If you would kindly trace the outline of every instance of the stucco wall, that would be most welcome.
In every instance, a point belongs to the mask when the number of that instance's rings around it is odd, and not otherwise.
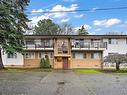
[[[9,58],[6,56],[8,55],[2,52],[2,57],[3,63],[6,68],[7,65],[7,67],[16,65],[14,66],[23,66],[24,64],[23,59],[23,55],[19,53],[17,53],[17,58]]]
[[[107,50],[104,50],[103,55],[103,57],[108,55],[108,53],[113,53],[126,54],[127,52],[127,48],[126,39],[116,39],[118,40],[118,44],[110,44],[108,43],[108,39],[103,39],[104,42],[107,42]]]

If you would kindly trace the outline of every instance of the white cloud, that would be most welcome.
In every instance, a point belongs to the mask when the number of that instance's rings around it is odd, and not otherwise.
[[[81,18],[84,17],[84,14],[79,14],[81,15],[76,15],[73,17],[77,18]]]
[[[89,35],[96,35],[96,33],[94,32],[89,32]]]
[[[45,19],[49,19],[49,17],[43,15],[41,16],[35,16],[31,18],[30,19],[32,24],[33,22],[33,25],[36,25],[38,21]]]
[[[118,24],[122,21],[116,18],[112,18],[110,19],[98,20],[94,20],[93,23],[95,26],[101,26],[110,27],[114,25]]]
[[[32,12],[33,13],[43,12],[43,10],[41,9],[35,10],[37,9],[33,9]]]
[[[60,12],[56,13],[50,13],[44,14],[40,16],[34,16],[30,18],[32,24],[33,23],[35,26],[39,20],[48,19],[55,19],[53,20],[58,19],[62,19],[61,22],[67,22],[71,19],[67,18],[68,17],[68,13],[66,12]],[[71,4],[71,5],[67,7],[62,5],[56,5],[50,9],[44,9],[46,10],[38,9],[34,9],[33,8],[32,13],[42,12],[47,11],[66,11],[75,10],[79,7],[78,6],[77,4]]]
[[[85,30],[88,30],[92,28],[90,25],[84,24],[86,25],[82,25],[87,29]]]
[[[63,6],[61,5],[57,5],[53,7],[50,11],[68,11],[75,10],[79,7],[78,6],[77,4],[73,4],[68,7]],[[66,16],[67,16],[68,13],[66,12],[59,12],[57,13],[49,14],[49,16],[53,16],[55,18],[62,18]]]
[[[71,19],[69,18],[65,18],[67,19],[62,19],[61,21],[62,23],[67,22]]]
[[[101,28],[98,28],[94,30],[97,31],[97,32],[103,30]]]

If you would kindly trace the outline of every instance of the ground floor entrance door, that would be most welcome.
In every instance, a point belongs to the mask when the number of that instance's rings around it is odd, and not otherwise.
[[[62,58],[63,60],[63,69],[68,69],[68,57],[64,57]]]

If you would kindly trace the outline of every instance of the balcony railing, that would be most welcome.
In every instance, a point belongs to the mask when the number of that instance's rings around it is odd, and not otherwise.
[[[73,45],[72,44],[72,49],[84,49],[82,48],[87,49],[85,48],[89,49],[93,49],[91,48],[95,49],[99,49],[102,48],[103,49],[107,48],[107,43],[99,42],[88,42],[86,43],[77,43]]]
[[[23,47],[25,47],[25,49],[53,49],[53,45],[47,45],[35,44],[27,44]]]

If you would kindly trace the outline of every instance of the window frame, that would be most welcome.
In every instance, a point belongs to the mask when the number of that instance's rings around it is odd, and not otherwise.
[[[96,52],[92,53],[91,54],[91,59],[101,59],[101,58],[100,54],[102,53]],[[98,56],[95,56],[95,54],[98,54]]]
[[[25,55],[25,59],[35,59],[35,52],[26,52]],[[31,53],[32,55],[30,55]],[[33,53],[34,54],[32,54],[32,53]],[[27,56],[27,54],[28,54],[28,55]],[[33,57],[32,58],[32,56],[33,56]]]
[[[8,59],[16,59],[17,57],[17,53],[8,53],[7,56]]]

